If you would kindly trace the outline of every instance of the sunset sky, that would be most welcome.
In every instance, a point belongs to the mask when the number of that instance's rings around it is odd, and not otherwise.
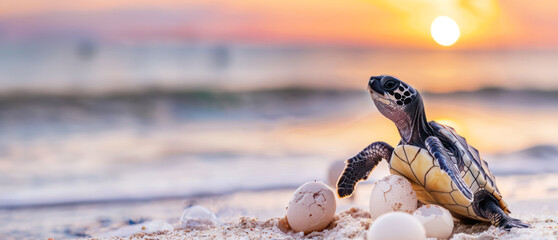
[[[339,45],[393,48],[446,49],[435,43],[430,35],[430,25],[437,16],[444,15],[453,18],[460,27],[461,37],[450,49],[558,49],[558,2],[550,0],[538,1],[527,1],[517,0],[501,1],[489,0],[485,1],[407,0],[392,1],[388,0],[366,0],[344,1],[327,0],[295,1],[273,0],[268,1],[254,0],[231,1],[227,0],[181,1],[166,0],[154,2],[141,0],[101,1],[75,1],[65,0],[51,1],[30,0],[26,1],[1,1],[0,6],[0,41],[42,40],[47,39],[85,38],[104,41],[182,41],[197,43],[265,44],[280,45]]]

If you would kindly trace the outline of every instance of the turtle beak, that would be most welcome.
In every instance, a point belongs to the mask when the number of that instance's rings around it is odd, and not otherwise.
[[[369,90],[371,94],[377,94],[381,96],[385,95],[384,94],[384,92],[381,88],[380,83],[382,76],[372,76],[369,81],[368,86]]]

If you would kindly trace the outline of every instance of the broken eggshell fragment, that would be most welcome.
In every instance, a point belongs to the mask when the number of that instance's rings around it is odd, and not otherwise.
[[[411,214],[417,209],[417,198],[416,194],[408,180],[401,176],[395,175],[389,175],[378,181],[377,181],[370,195],[369,208],[372,219],[376,219],[383,214],[390,212],[399,211]]]
[[[443,239],[447,239],[451,236],[454,226],[453,220],[452,216],[448,210],[442,207],[437,205],[430,204],[422,206],[415,211],[413,215],[418,221],[422,223],[426,231],[427,237],[432,238]]]
[[[287,221],[291,229],[296,232],[303,232],[306,234],[315,231],[320,231],[329,225],[333,218],[336,210],[336,199],[333,191],[328,186],[321,182],[314,181],[305,183],[296,190],[288,206],[287,213]]]

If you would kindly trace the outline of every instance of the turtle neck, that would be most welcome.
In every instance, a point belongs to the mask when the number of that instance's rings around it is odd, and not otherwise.
[[[427,121],[426,115],[424,109],[423,101],[421,96],[417,92],[417,98],[408,109],[407,113],[407,117],[399,121],[395,122],[401,136],[403,143],[408,144],[419,146],[424,145],[424,140],[429,136],[433,134],[434,130],[430,126]]]

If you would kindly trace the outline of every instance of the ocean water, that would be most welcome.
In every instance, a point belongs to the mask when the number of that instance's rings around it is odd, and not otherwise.
[[[371,142],[381,140],[396,145],[399,137],[393,124],[379,114],[364,91],[347,91],[343,92],[287,89],[274,91],[234,93],[159,93],[109,97],[76,97],[70,101],[59,96],[10,100],[13,107],[2,107],[1,144],[0,207],[14,207],[92,202],[120,201],[172,197],[183,197],[225,193],[249,189],[266,189],[295,186],[307,180],[322,179],[329,164],[334,161],[347,159]],[[555,123],[558,119],[558,104],[543,104],[532,106],[533,102],[558,101],[556,96],[534,96],[530,93],[504,92],[497,98],[485,93],[453,94],[426,94],[425,99],[430,118],[453,126],[492,161],[492,169],[498,175],[555,172],[558,155]]]
[[[117,89],[126,91],[132,89],[155,87],[229,89],[254,89],[296,86],[344,89],[361,89],[365,80],[371,75],[390,74],[413,82],[413,86],[424,91],[447,91],[473,90],[484,87],[558,89],[558,69],[554,68],[558,60],[558,51],[535,50],[461,51],[440,51],[319,46],[265,46],[185,43],[176,42],[160,43],[136,43],[124,42],[102,43],[89,40],[78,41],[10,42],[0,42],[0,80],[2,92],[9,92],[15,89],[27,91],[95,91],[100,92]]]
[[[74,46],[28,49],[1,46],[6,54],[0,55],[0,81],[4,84],[0,103],[0,209],[6,213],[0,220],[6,223],[0,230],[0,236],[21,238],[44,237],[79,237],[74,228],[65,229],[54,222],[46,225],[40,220],[28,221],[35,209],[70,206],[84,223],[102,216],[84,206],[92,204],[101,209],[106,203],[108,215],[126,214],[133,210],[121,210],[113,204],[162,199],[180,199],[227,194],[239,191],[293,188],[308,180],[325,180],[327,169],[332,162],[349,158],[373,141],[385,141],[395,146],[400,139],[394,125],[378,113],[365,89],[368,75],[376,72],[393,73],[423,92],[428,118],[452,126],[482,153],[497,176],[552,174],[558,172],[558,91],[558,69],[548,66],[548,61],[556,62],[556,54],[540,52],[445,53],[356,51],[352,50],[280,49],[166,46],[162,47]],[[469,91],[484,86],[498,87]]]

